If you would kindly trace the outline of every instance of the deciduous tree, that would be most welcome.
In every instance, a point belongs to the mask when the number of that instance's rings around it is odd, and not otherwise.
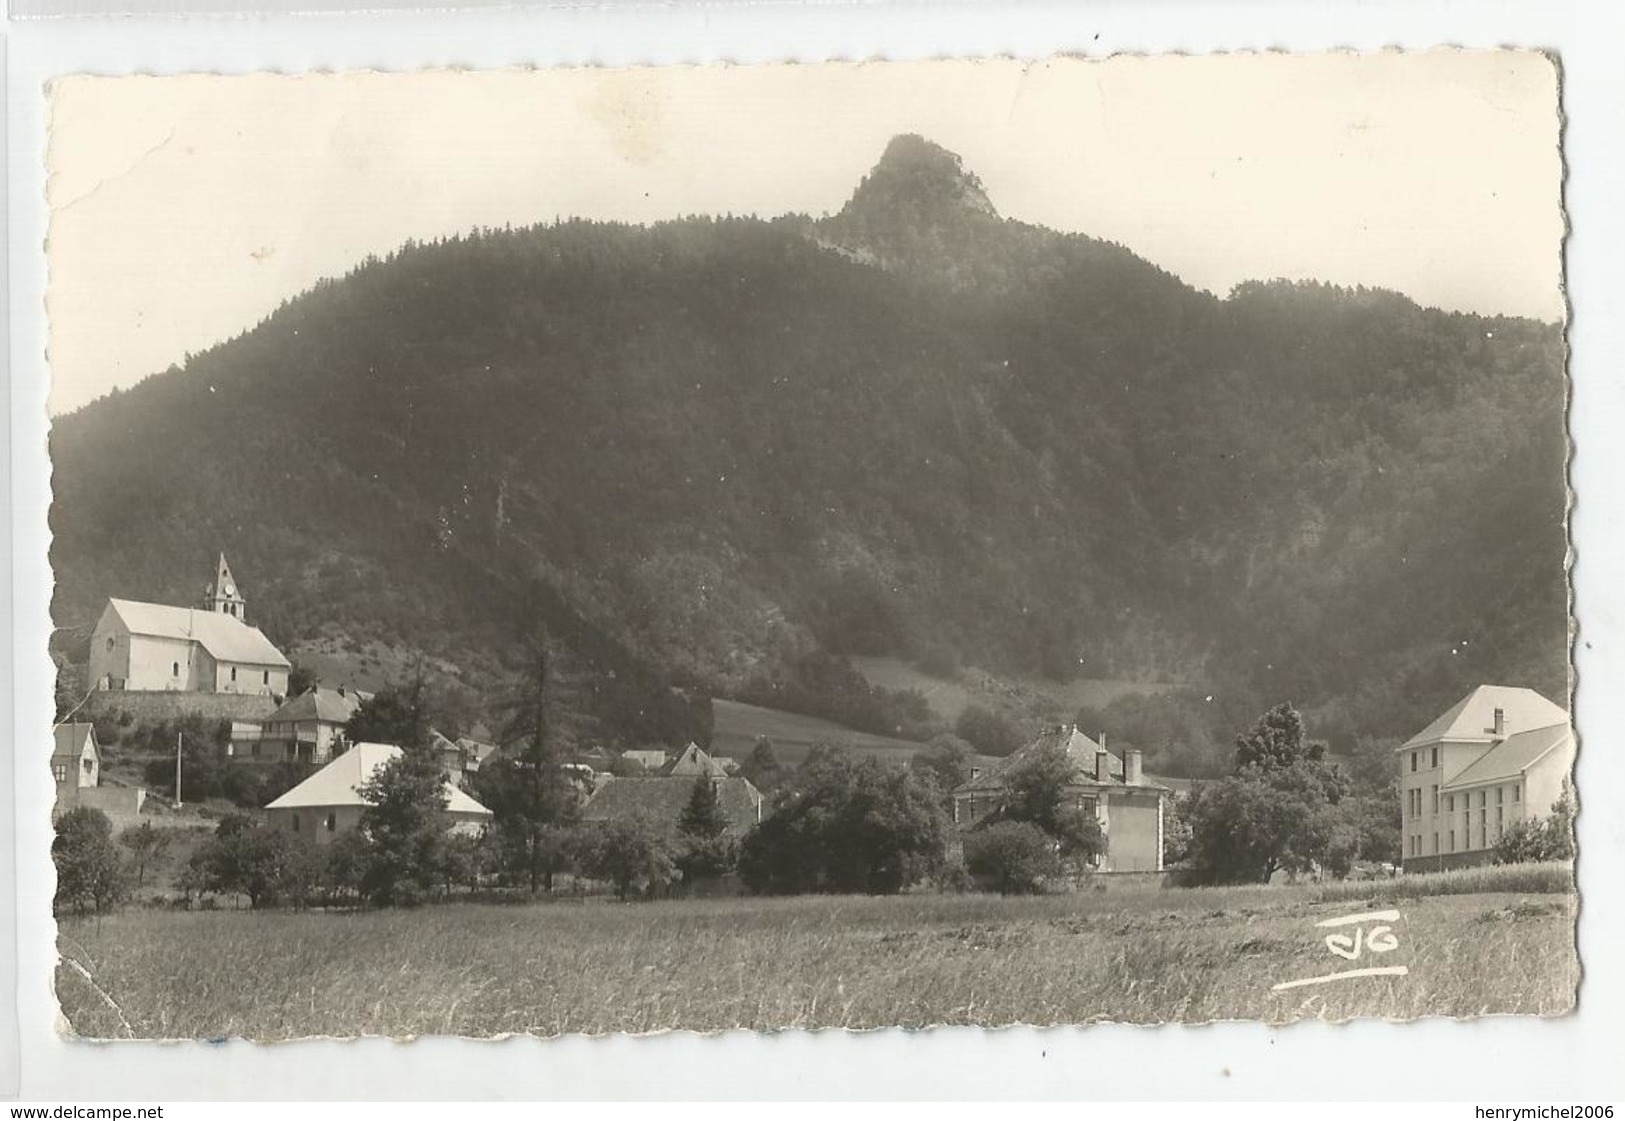
[[[128,896],[129,879],[127,871],[112,838],[110,820],[99,809],[81,806],[71,809],[58,819],[52,849],[57,875],[56,905],[71,907],[79,911],[92,910],[99,915],[111,909]]]
[[[365,894],[379,902],[410,905],[419,902],[437,881],[443,841],[447,830],[445,779],[438,760],[427,747],[409,747],[379,767],[358,791],[367,804],[361,815],[361,826],[370,841],[370,858],[364,883]]]
[[[165,830],[156,829],[149,820],[137,826],[130,826],[121,831],[118,837],[119,843],[131,852],[130,862],[136,877],[136,887],[143,887],[146,873],[160,868],[171,846],[172,834]]]

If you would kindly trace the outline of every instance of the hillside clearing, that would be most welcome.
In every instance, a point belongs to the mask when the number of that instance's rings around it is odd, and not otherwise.
[[[930,675],[897,657],[858,656],[849,660],[871,685],[892,690],[915,690],[923,694],[934,713],[951,721],[972,703],[996,710],[1012,709],[1024,712],[1044,712],[1057,717],[1068,717],[1082,707],[1102,707],[1123,696],[1166,692],[1179,689],[1180,685],[1103,679],[1077,679],[1065,683],[1033,677],[995,676],[975,669],[964,670],[956,681]]]
[[[772,740],[775,755],[781,763],[799,764],[814,744],[823,743],[847,746],[859,753],[874,756],[893,763],[906,764],[911,756],[924,746],[916,742],[859,732],[827,720],[733,701],[717,700],[713,702],[714,723],[711,753],[745,760],[761,735]]]
[[[1357,963],[1408,966],[1407,976],[1364,977],[1278,992],[1271,986],[1353,967],[1328,952],[1317,922],[1382,904],[1377,898],[1331,903],[1305,888],[1132,890],[1020,899],[981,895],[710,900],[638,904],[444,905],[412,912],[298,913],[130,911],[95,921],[70,920],[62,924],[59,947],[107,996],[103,999],[73,964],[58,968],[56,989],[73,1031],[91,1037],[288,1039],[320,1035],[540,1034],[976,1024],[1329,1019],[1566,1013],[1572,1006],[1580,972],[1572,932],[1577,900],[1570,894],[1501,893],[1413,898],[1395,903],[1397,950]]]

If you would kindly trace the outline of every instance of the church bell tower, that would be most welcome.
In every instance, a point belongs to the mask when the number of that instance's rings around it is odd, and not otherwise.
[[[223,552],[219,557],[216,579],[206,591],[205,608],[210,611],[229,615],[241,621],[245,620],[246,603],[240,592]]]

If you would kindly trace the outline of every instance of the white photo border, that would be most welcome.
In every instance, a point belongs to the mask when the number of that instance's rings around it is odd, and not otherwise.
[[[1619,1099],[1625,1086],[1616,1043],[1625,1008],[1625,971],[1608,935],[1622,926],[1624,836],[1610,794],[1625,787],[1625,762],[1615,733],[1625,722],[1625,543],[1618,432],[1625,431],[1625,385],[1616,364],[1625,347],[1619,248],[1625,236],[1618,200],[1625,197],[1619,137],[1625,134],[1621,13],[1609,3],[1484,4],[1431,0],[1299,3],[1227,2],[978,5],[804,4],[581,8],[360,16],[26,20],[8,24],[9,497],[11,666],[9,678],[14,800],[1,800],[0,837],[15,837],[10,865],[0,860],[0,892],[14,887],[19,1038],[12,1048],[0,1004],[0,1097],[13,1090],[24,1100],[703,1098],[1467,1099],[1502,1102]],[[1422,48],[1529,46],[1553,51],[1563,66],[1571,352],[1577,679],[1582,985],[1578,1012],[1552,1020],[1517,1017],[1451,1022],[1125,1027],[696,1035],[468,1041],[176,1044],[67,1042],[57,1035],[46,804],[51,792],[37,751],[51,722],[45,330],[44,82],[64,73],[386,69],[845,59],[1179,51]]]

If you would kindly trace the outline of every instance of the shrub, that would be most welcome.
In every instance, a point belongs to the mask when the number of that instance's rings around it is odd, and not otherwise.
[[[624,901],[635,890],[641,893],[654,891],[665,887],[677,878],[678,872],[671,844],[646,821],[634,819],[604,822],[584,831],[581,858],[582,865],[587,874],[613,884],[618,898]]]
[[[1573,795],[1566,789],[1563,796],[1553,805],[1551,815],[1544,819],[1528,819],[1517,823],[1503,833],[1494,848],[1495,864],[1514,864],[1547,861],[1564,861],[1573,859]]]
[[[893,894],[933,874],[944,860],[948,827],[934,788],[915,773],[870,759],[855,762],[843,752],[813,753],[800,768],[801,791],[786,800],[746,837],[740,853],[740,871],[750,889],[758,893],[847,892]]]
[[[965,837],[965,865],[971,873],[988,878],[999,894],[1034,894],[1042,891],[1045,880],[1060,873],[1060,861],[1055,840],[1032,822],[1002,821],[972,832]]]

